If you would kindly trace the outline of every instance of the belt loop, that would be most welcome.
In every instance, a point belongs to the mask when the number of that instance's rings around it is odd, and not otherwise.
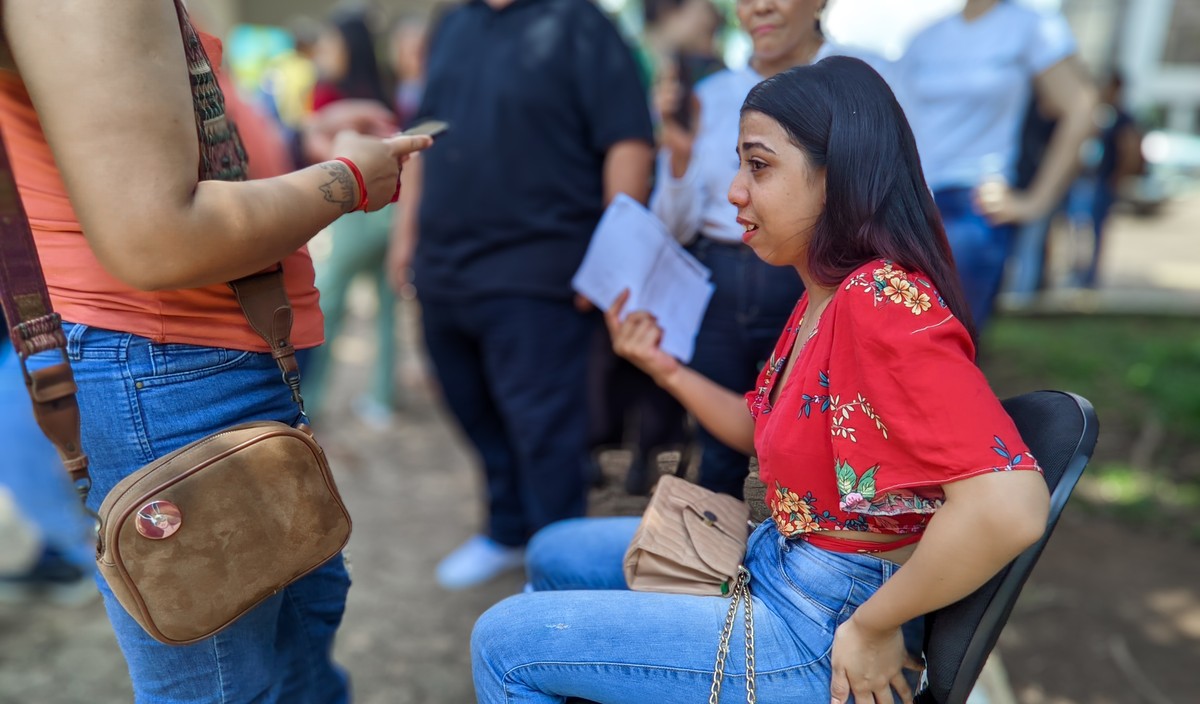
[[[87,329],[87,326],[79,323],[63,323],[66,341],[66,346],[65,351],[69,360],[73,362],[78,361],[82,359],[82,339]]]

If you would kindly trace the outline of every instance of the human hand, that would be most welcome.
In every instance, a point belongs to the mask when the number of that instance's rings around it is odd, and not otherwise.
[[[346,130],[382,138],[395,134],[399,130],[392,112],[375,100],[357,99],[344,99],[329,104],[307,116],[302,132],[302,144],[305,158],[311,163],[319,163],[333,158],[332,147],[336,135]]]
[[[673,357],[661,349],[662,330],[652,315],[645,311],[634,311],[622,321],[621,313],[631,293],[626,288],[616,299],[605,314],[605,321],[612,340],[614,352],[632,363],[661,385],[675,372],[681,368],[680,363]]]
[[[581,294],[576,293],[573,299],[574,306],[577,311],[584,314],[592,312],[596,309],[590,300]]]
[[[413,154],[432,145],[432,137],[394,135],[381,139],[347,130],[337,135],[333,143],[332,156],[348,158],[360,169],[367,192],[367,211],[376,211],[395,201],[399,191],[400,166]]]
[[[904,704],[913,704],[913,693],[903,673],[904,669],[920,671],[924,666],[906,652],[900,628],[879,632],[863,627],[853,616],[836,629],[832,651],[831,704],[845,704],[852,695],[857,704],[890,704],[894,701],[892,689]]]
[[[413,246],[407,242],[404,238],[394,237],[388,247],[385,270],[389,282],[394,292],[403,298],[412,298],[415,292],[410,280]]]
[[[1017,190],[1000,181],[984,183],[974,190],[973,199],[975,209],[993,225],[1017,224],[1031,221],[1043,216],[1043,211],[1026,192]]]

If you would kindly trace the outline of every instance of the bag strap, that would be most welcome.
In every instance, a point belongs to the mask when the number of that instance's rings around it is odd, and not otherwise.
[[[292,390],[292,400],[298,405],[303,422],[307,420],[300,388],[300,373],[295,350],[290,341],[290,335],[293,323],[293,311],[284,287],[282,267],[228,282],[250,326],[270,347],[271,353],[279,368],[284,382]]]
[[[243,181],[247,175],[247,157],[235,124],[227,119],[224,97],[217,82],[215,70],[181,0],[174,1],[189,70],[198,141],[200,146],[199,180]],[[284,381],[292,391],[293,400],[300,409],[302,420],[306,420],[300,390],[300,377],[294,349],[290,342],[293,314],[284,284],[281,265],[276,265],[273,269],[236,280],[229,283],[250,326],[267,344],[280,369]]]
[[[750,572],[743,566],[739,566],[730,604],[721,634],[710,692],[709,704],[718,704],[724,673],[726,659],[729,653],[729,643],[735,623],[737,608],[740,600],[744,602],[744,617],[745,639],[744,643],[746,676],[746,704],[757,704],[752,597],[749,586]]]
[[[20,199],[6,145],[0,131],[0,302],[21,367],[38,425],[57,450],[81,497],[85,498],[90,488],[88,459],[82,448],[77,390],[68,359],[60,315],[53,310],[27,214]],[[229,283],[248,323],[266,342],[300,410],[302,422],[306,420],[300,389],[300,374],[290,337],[294,315],[284,285],[281,265],[272,270],[245,277]],[[227,132],[211,128],[224,127],[223,104],[218,91],[214,97],[221,107],[220,122],[196,108],[201,150],[201,178],[213,178],[215,170],[244,167],[244,151],[231,122]],[[190,66],[201,60],[211,76],[211,66],[179,0],[175,2]],[[29,370],[26,361],[31,355],[58,349],[62,361],[41,369]],[[198,81],[207,79],[192,68],[194,101]]]
[[[88,459],[82,448],[79,409],[75,395],[76,387],[66,354],[66,342],[59,315],[53,311],[28,219],[20,199],[6,147],[0,134],[0,300],[8,326],[9,334],[19,359],[37,423],[56,448],[66,468],[81,494],[85,495],[90,485],[88,477]],[[61,362],[31,372],[25,363],[30,355],[59,349]]]

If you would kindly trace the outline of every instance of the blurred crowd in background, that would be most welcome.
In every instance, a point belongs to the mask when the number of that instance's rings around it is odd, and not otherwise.
[[[948,227],[967,226],[981,250],[955,250],[961,270],[971,261],[970,280],[984,285],[971,305],[981,326],[993,309],[997,293],[1005,289],[1016,306],[1033,300],[1047,288],[1093,288],[1103,284],[1104,227],[1114,206],[1149,214],[1200,169],[1200,145],[1176,112],[1153,105],[1130,109],[1130,82],[1117,58],[1136,55],[1136,47],[1097,63],[1094,16],[1072,4],[1005,0],[986,12],[1014,14],[1003,22],[963,22],[961,1],[915,3],[901,36],[886,36],[854,0],[750,0],[645,0],[601,4],[627,43],[638,83],[614,91],[637,94],[653,125],[659,167],[642,175],[652,203],[675,181],[687,177],[689,164],[673,173],[673,159],[685,148],[693,161],[705,158],[705,130],[721,130],[703,96],[714,95],[721,75],[733,76],[769,52],[753,27],[738,28],[768,5],[799,28],[781,54],[783,64],[816,58],[821,50],[863,56],[887,78],[910,114],[926,166],[939,159],[942,181],[929,177]],[[338,7],[321,16],[284,16],[278,26],[237,24],[226,33],[226,92],[259,176],[282,173],[306,162],[293,137],[320,111],[343,100],[370,100],[388,109],[401,129],[434,114],[422,114],[429,43],[449,5],[399,12],[391,2]],[[0,599],[48,598],[73,603],[96,595],[91,583],[90,519],[83,515],[51,448],[34,425],[11,345],[0,350],[0,445],[7,452],[0,468]],[[333,352],[350,308],[350,284],[361,277],[370,281],[377,343],[371,380],[351,402],[354,420],[384,432],[391,425],[405,384],[396,377],[405,300],[423,300],[419,255],[406,250],[404,201],[377,212],[341,218],[314,248],[327,343],[303,360],[308,407],[319,425],[328,413],[329,382],[338,360]],[[596,475],[599,454],[613,447],[633,447],[627,491],[645,493],[662,453],[700,451],[702,463],[722,455],[714,443],[693,437],[694,430],[676,404],[609,353],[601,329],[595,325],[594,338],[572,351],[589,369],[585,402],[576,407],[590,417],[581,482]],[[1022,90],[1001,94],[985,68],[972,80],[934,75],[955,42],[1002,43],[1032,21]],[[473,547],[469,558],[484,571],[439,573],[447,587],[467,586],[519,565],[519,546],[534,524],[498,544]],[[710,215],[725,206],[719,193],[676,235],[689,246],[726,251]],[[965,118],[1018,121],[1020,129],[1003,133],[993,150],[973,138],[955,145],[954,127]],[[1186,6],[1169,26],[1168,49],[1199,45],[1200,21]],[[739,494],[746,458],[723,457],[735,471],[712,469],[711,486]],[[791,307],[784,304],[780,320],[761,319],[763,350],[745,358],[765,357]],[[758,366],[726,355],[708,364],[742,366],[729,385],[754,377]],[[456,370],[430,348],[443,388]],[[996,211],[989,211],[987,186],[991,180],[1003,181]],[[1116,3],[1111,12],[1142,22],[1134,3]],[[1032,193],[1044,181],[1037,206],[1012,200],[1013,194]],[[739,321],[744,312],[714,303],[713,314]],[[856,16],[862,22],[857,36],[876,40],[874,46],[854,46]],[[733,143],[719,142],[714,149],[732,161]],[[737,110],[736,86],[719,110]],[[971,112],[978,103],[997,110],[998,118]],[[1058,157],[1058,174],[1044,175],[1041,166]],[[488,463],[486,441],[471,437]],[[205,21],[204,3],[194,3],[197,20]],[[1012,5],[1033,6],[1028,15],[1012,12]],[[793,302],[799,291],[789,289],[777,296]],[[955,160],[969,151],[975,160],[965,166]],[[470,125],[450,125],[455,138]],[[717,270],[716,254],[700,258]],[[1068,27],[1064,17],[1088,21]],[[939,153],[946,140],[955,153]],[[701,332],[700,348],[712,351]]]

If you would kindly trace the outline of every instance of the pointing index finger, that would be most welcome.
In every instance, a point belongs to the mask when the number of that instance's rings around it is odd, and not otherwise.
[[[432,137],[421,135],[394,135],[383,140],[389,149],[393,157],[399,158],[428,148],[434,143]]]

